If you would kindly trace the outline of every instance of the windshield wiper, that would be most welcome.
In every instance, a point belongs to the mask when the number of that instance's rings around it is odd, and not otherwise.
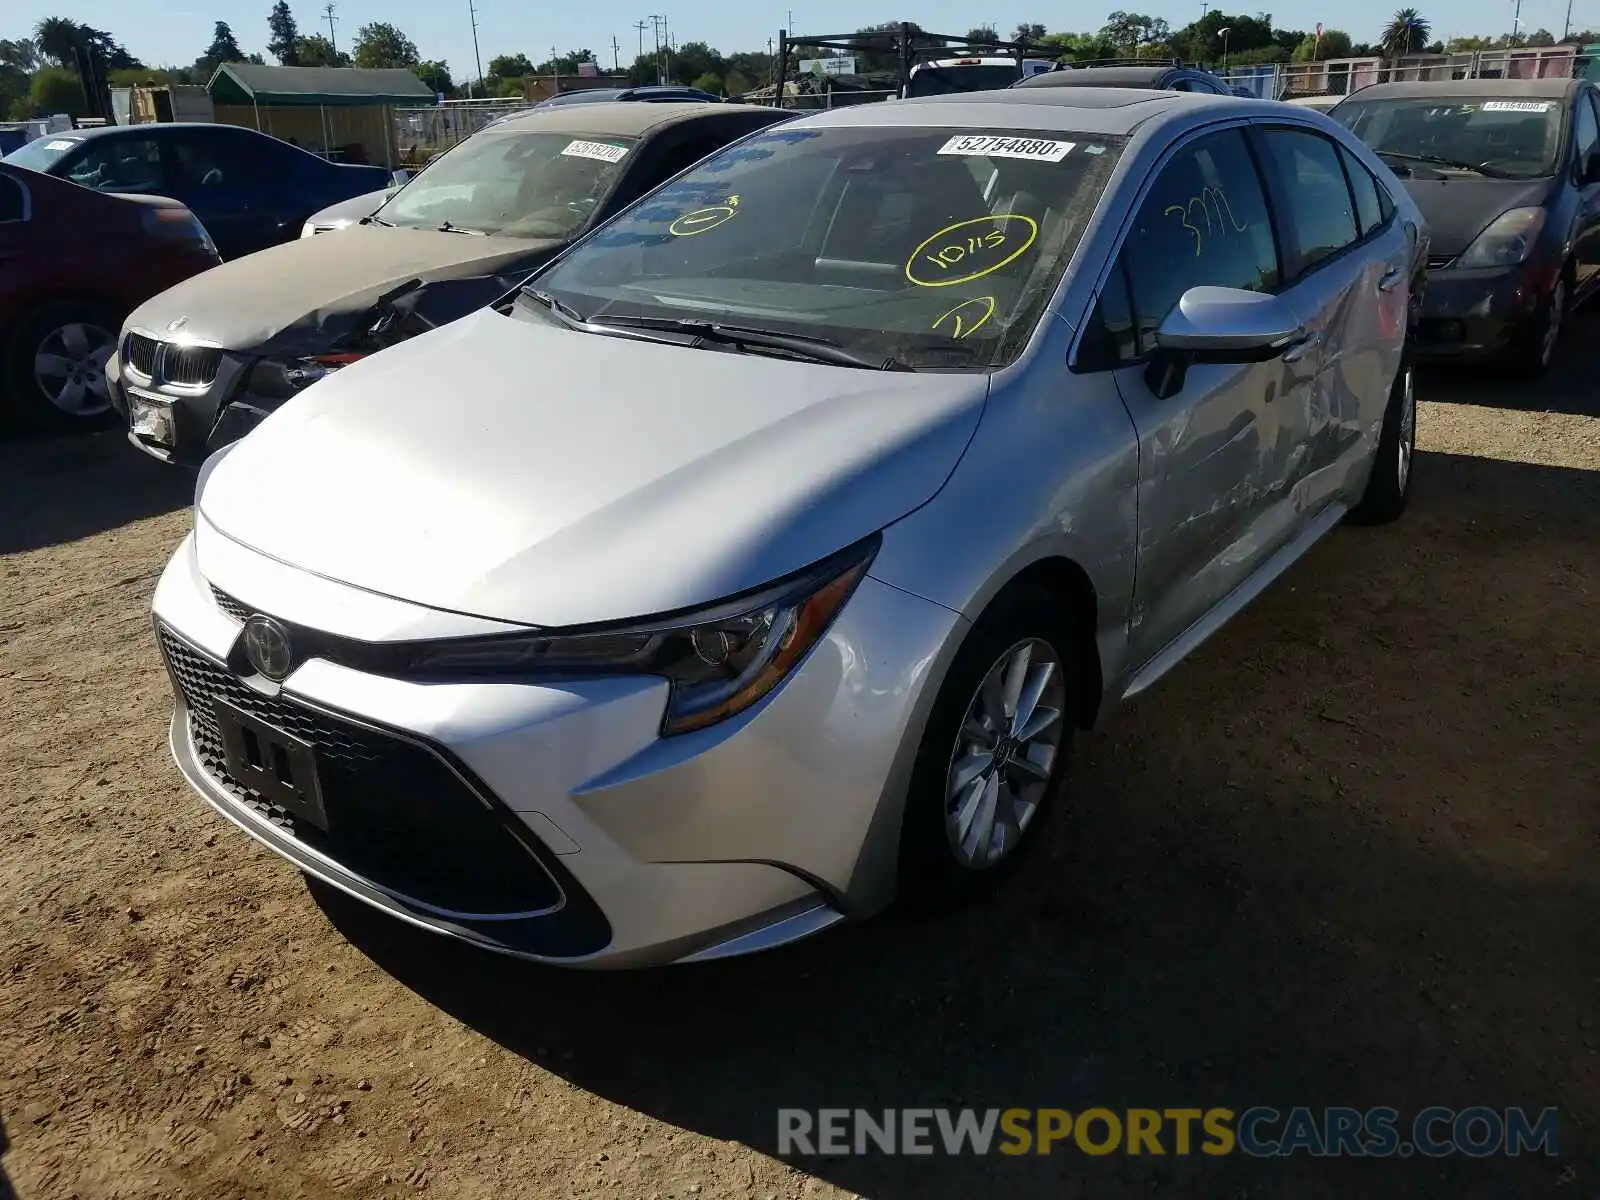
[[[1407,153],[1389,150],[1377,150],[1380,157],[1420,162],[1471,171],[1492,178],[1511,178],[1507,173],[1483,164],[1476,164],[1441,156]]]
[[[381,225],[386,229],[394,229],[394,221],[386,221],[375,212],[371,216],[362,218],[355,223],[358,225]]]
[[[574,309],[545,292],[538,290],[530,285],[520,288],[520,294],[542,305],[563,323],[571,327],[580,328],[586,325],[581,315]]]
[[[816,336],[778,332],[693,319],[686,319],[620,315],[607,318],[605,324],[622,327],[632,327],[687,334],[700,342],[737,348],[760,348],[777,350],[797,358],[834,365],[889,371],[910,371],[915,369],[894,355],[873,355],[849,349],[832,340]],[[591,322],[589,328],[604,328],[600,323]]]
[[[446,220],[436,227],[437,231],[476,236],[488,236],[483,231],[454,225],[450,221]]]

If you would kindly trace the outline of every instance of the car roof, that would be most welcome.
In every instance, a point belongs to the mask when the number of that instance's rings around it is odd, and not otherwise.
[[[1097,67],[1067,68],[1035,75],[1019,83],[1018,87],[1052,88],[1057,87],[1153,87],[1178,68],[1167,64],[1153,67]]]
[[[541,107],[508,116],[494,123],[493,133],[521,130],[641,136],[660,127],[696,120],[704,120],[733,113],[770,112],[778,111],[762,106],[735,104],[710,104],[700,101],[645,103],[622,101],[598,101],[591,103],[556,105]]]
[[[1359,89],[1359,99],[1363,101],[1382,99],[1448,97],[1514,97],[1563,98],[1580,86],[1583,81],[1569,78],[1544,78],[1540,79],[1470,79],[1439,81],[1416,81],[1374,84]],[[1358,93],[1352,93],[1350,99],[1355,99]]]
[[[270,136],[244,126],[233,125],[225,122],[161,122],[130,125],[111,125],[63,131],[50,137],[86,139],[117,135],[148,136],[153,133],[159,136],[169,136],[172,131],[235,129],[254,136]]]

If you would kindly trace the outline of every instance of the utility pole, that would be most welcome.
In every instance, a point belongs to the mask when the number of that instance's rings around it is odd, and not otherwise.
[[[478,90],[481,95],[483,91],[483,71],[479,47],[478,30],[474,0],[468,0],[469,10],[469,16],[472,32],[477,73]]]
[[[638,33],[638,56],[643,58],[643,34],[648,24],[645,20],[639,20],[634,26]]]
[[[664,85],[666,72],[663,54],[663,40],[666,23],[666,17],[662,14],[650,14],[648,19],[652,22],[654,30],[656,63],[658,77],[657,81],[658,85]]]
[[[1208,0],[1201,0],[1202,16],[1201,20],[1203,20],[1210,6]]]
[[[331,50],[337,55],[335,28],[336,20],[336,5],[333,0],[328,0],[323,9],[324,14],[327,21],[330,33],[329,38]]]
[[[614,74],[620,73],[619,46],[618,41],[613,34],[611,42],[613,51],[614,65]]]
[[[1564,42],[1570,35],[1571,30],[1572,0],[1568,0],[1562,40]]]
[[[1520,13],[1522,0],[1516,0],[1514,12],[1513,26],[1511,44],[1516,45],[1520,30]]]

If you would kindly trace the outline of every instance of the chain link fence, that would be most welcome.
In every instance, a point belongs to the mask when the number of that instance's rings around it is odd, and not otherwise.
[[[394,140],[400,167],[415,170],[426,164],[429,159],[447,150],[499,118],[527,109],[529,103],[519,98],[495,98],[491,99],[448,101],[434,106],[394,109]]]

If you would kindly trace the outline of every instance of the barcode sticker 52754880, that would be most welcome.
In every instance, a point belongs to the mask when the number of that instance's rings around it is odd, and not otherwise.
[[[1059,162],[1075,148],[1075,143],[1038,138],[1032,138],[1009,135],[958,135],[949,139],[937,153],[941,155],[961,155],[1026,159],[1040,161]]]

